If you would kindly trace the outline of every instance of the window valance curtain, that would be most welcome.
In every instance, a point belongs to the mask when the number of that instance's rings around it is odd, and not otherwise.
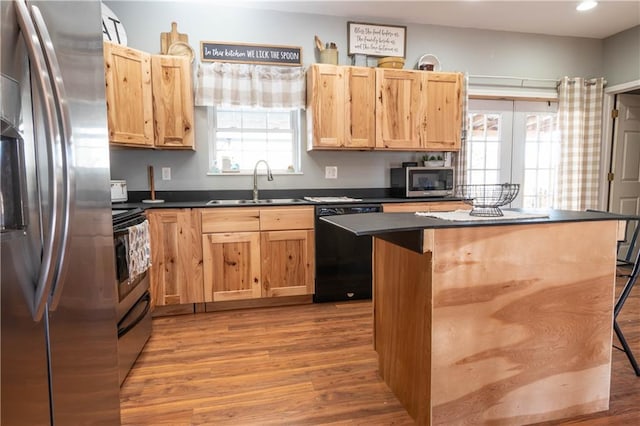
[[[574,210],[582,210],[590,208],[598,208],[602,115],[604,78],[588,79],[563,77],[558,86],[558,116],[561,139],[561,150],[557,184],[554,206],[556,208]]]
[[[305,108],[305,74],[302,67],[284,67],[248,64],[237,64],[216,62],[200,64],[197,71],[197,80],[195,102],[197,106],[229,107],[234,106],[270,108]]]

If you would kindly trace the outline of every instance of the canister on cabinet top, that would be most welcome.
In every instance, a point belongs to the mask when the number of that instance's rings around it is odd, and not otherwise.
[[[320,63],[337,65],[338,63],[338,50],[334,48],[327,48],[320,51]]]

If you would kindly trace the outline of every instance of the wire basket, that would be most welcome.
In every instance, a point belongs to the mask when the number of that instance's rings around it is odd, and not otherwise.
[[[464,202],[473,206],[470,215],[474,216],[491,217],[501,217],[503,214],[499,207],[510,203],[515,199],[519,191],[519,184],[503,183],[505,184],[487,184],[465,185],[458,185],[455,192],[456,196],[463,198]]]

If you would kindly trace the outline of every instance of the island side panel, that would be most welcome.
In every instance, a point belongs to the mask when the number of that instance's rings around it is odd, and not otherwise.
[[[379,357],[379,371],[381,376],[412,417],[420,424],[429,424],[431,414],[430,410],[431,328],[431,254],[420,254],[375,237],[373,241],[374,263],[373,275],[374,335],[374,345]]]
[[[433,293],[431,373],[432,423],[439,425],[464,424],[525,424],[607,410],[609,402],[617,222],[603,221],[440,229],[434,231],[432,266]],[[416,350],[421,351],[429,346],[423,343]]]

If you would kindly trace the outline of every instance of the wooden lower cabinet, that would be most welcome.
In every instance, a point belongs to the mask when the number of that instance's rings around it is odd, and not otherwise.
[[[204,302],[217,302],[289,296],[311,295],[314,291],[315,259],[313,221],[313,207],[274,207],[265,208],[218,208],[201,210],[202,218],[202,237],[204,288]]]
[[[260,262],[261,255],[260,238],[260,232],[232,232],[228,233],[222,233],[202,234],[204,280],[204,302],[218,301],[237,300],[261,297]]]
[[[292,230],[290,231],[273,231],[261,232],[262,271],[262,295],[266,297],[291,296],[297,295],[314,294],[314,260],[315,256],[314,243],[314,230]]]
[[[152,302],[154,306],[160,306],[203,302],[202,270],[202,246],[200,240],[200,220],[198,211],[190,209],[149,209],[146,214],[149,220],[152,264],[151,269],[151,288]]]

